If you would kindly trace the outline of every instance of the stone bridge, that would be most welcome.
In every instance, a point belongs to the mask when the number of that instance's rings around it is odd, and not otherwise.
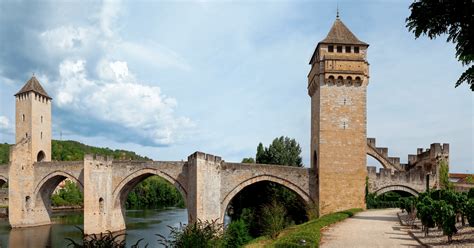
[[[379,172],[376,172],[376,167],[369,166],[367,169],[368,171],[369,192],[378,195],[391,191],[404,191],[416,196],[420,193],[426,191],[427,183],[427,178],[429,178],[429,188],[439,188],[439,163],[443,160],[448,163],[449,159],[449,144],[443,144],[435,143],[431,144],[430,148],[425,150],[418,147],[416,155],[408,155],[408,164],[400,164],[400,157],[388,157],[388,148],[382,148],[376,147],[376,138],[367,138],[367,154],[380,162],[384,168],[381,168]]]
[[[199,152],[196,152],[189,156],[187,161],[114,161],[110,158],[98,156],[86,155],[84,161],[62,162],[35,162],[28,166],[27,156],[20,156],[16,154],[25,151],[21,148],[28,145],[27,139],[13,147],[11,154],[12,161],[9,166],[0,167],[0,182],[6,183],[10,180],[9,195],[9,215],[11,227],[24,227],[51,224],[51,195],[59,183],[66,179],[76,182],[84,194],[84,231],[88,234],[103,232],[107,230],[118,231],[125,229],[125,203],[128,193],[140,182],[150,176],[156,175],[163,178],[176,187],[183,197],[188,211],[188,218],[191,222],[197,219],[224,221],[224,216],[227,208],[232,199],[244,188],[252,184],[263,181],[272,182],[285,186],[295,192],[305,204],[315,204],[312,188],[316,187],[310,183],[315,181],[312,170],[307,168],[291,167],[274,165],[230,163],[226,162],[219,157]]]
[[[10,222],[13,227],[35,226],[50,223],[51,209],[51,195],[58,184],[66,178],[76,182],[84,194],[84,231],[89,234],[107,231],[125,230],[125,215],[124,206],[128,193],[140,182],[150,176],[157,175],[171,183],[182,195],[188,210],[189,222],[198,219],[223,221],[226,210],[234,196],[247,186],[263,181],[273,182],[288,188],[297,194],[305,204],[316,204],[315,195],[316,173],[313,169],[273,165],[232,163],[226,162],[219,157],[199,152],[190,155],[187,161],[114,161],[110,158],[98,156],[86,155],[84,161],[62,162],[34,162],[31,168],[32,174],[28,175],[25,165],[15,159],[15,152],[22,151],[20,142],[12,151],[13,164],[0,167],[0,183],[6,183],[12,177],[22,184],[23,191],[19,192],[10,186],[11,203],[21,198],[20,207],[10,209]],[[424,191],[426,187],[426,174],[430,173],[433,178],[430,182],[430,187],[438,187],[438,168],[436,164],[440,157],[447,157],[448,145],[431,144],[431,148],[424,152],[419,149],[419,154],[414,156],[410,155],[409,165],[401,165],[398,159],[388,159],[386,152],[375,152],[375,139],[369,138],[367,144],[367,156],[377,156],[379,161],[383,161],[386,166],[377,173],[375,167],[368,167],[369,191],[378,195],[390,191],[404,191],[414,195]],[[23,142],[24,146],[29,142]]]

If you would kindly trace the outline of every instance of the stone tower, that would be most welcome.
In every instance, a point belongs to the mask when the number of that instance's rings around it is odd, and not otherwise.
[[[366,164],[366,92],[369,76],[367,56],[368,44],[359,40],[344,24],[341,20],[337,17],[326,38],[318,43],[310,61],[311,69],[308,76],[308,93],[311,98],[311,166],[316,172],[316,190],[314,198],[318,200],[320,215],[351,208],[364,208],[365,180],[367,174]]]
[[[35,194],[35,162],[47,161],[51,160],[51,98],[42,87],[35,76],[28,80],[21,90],[15,94],[16,106],[16,143],[10,151],[9,182],[9,206],[16,206],[9,209],[9,220],[12,227],[25,227],[46,224],[50,223],[49,214],[42,199],[42,194]]]
[[[31,161],[35,162],[44,161],[51,161],[51,102],[52,98],[45,91],[34,75],[31,79],[29,79],[19,92],[15,94],[16,100],[16,143],[18,143],[25,138],[30,138],[29,146]]]

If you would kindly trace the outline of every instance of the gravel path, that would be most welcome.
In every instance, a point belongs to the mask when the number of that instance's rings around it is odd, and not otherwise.
[[[400,210],[396,209],[384,209],[380,210],[370,210],[362,212],[341,222],[326,228],[322,230],[321,248],[344,247],[416,247],[421,247],[419,243],[408,235],[405,228],[400,225],[396,213]]]

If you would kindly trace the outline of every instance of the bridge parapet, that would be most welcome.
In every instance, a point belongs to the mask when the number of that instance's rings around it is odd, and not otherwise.
[[[413,194],[423,192],[426,190],[426,172],[419,168],[414,168],[408,171],[393,171],[390,169],[380,168],[379,172],[376,171],[376,167],[369,166],[371,167],[367,167],[369,182],[369,192],[374,193],[378,195],[386,192],[392,190],[400,190],[408,192]],[[437,180],[430,180],[430,188],[437,187]],[[430,175],[430,177],[436,177],[435,173],[434,175]],[[398,188],[392,188],[396,186]]]

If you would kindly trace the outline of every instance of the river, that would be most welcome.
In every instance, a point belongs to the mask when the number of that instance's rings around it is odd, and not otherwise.
[[[81,238],[80,230],[75,227],[78,226],[83,227],[83,216],[82,212],[62,212],[58,213],[54,213],[52,217],[53,224],[44,226],[18,229],[11,229],[7,219],[0,220],[0,240],[1,248],[7,247],[16,248],[35,248],[48,247],[59,248],[66,247],[70,242],[64,238],[70,238],[79,242]],[[127,210],[126,215],[126,242],[128,247],[134,244],[140,239],[145,239],[139,243],[141,248],[147,244],[151,247],[159,247],[157,234],[168,236],[170,232],[169,226],[179,227],[180,223],[187,224],[187,209],[169,208],[170,209],[152,210]]]

